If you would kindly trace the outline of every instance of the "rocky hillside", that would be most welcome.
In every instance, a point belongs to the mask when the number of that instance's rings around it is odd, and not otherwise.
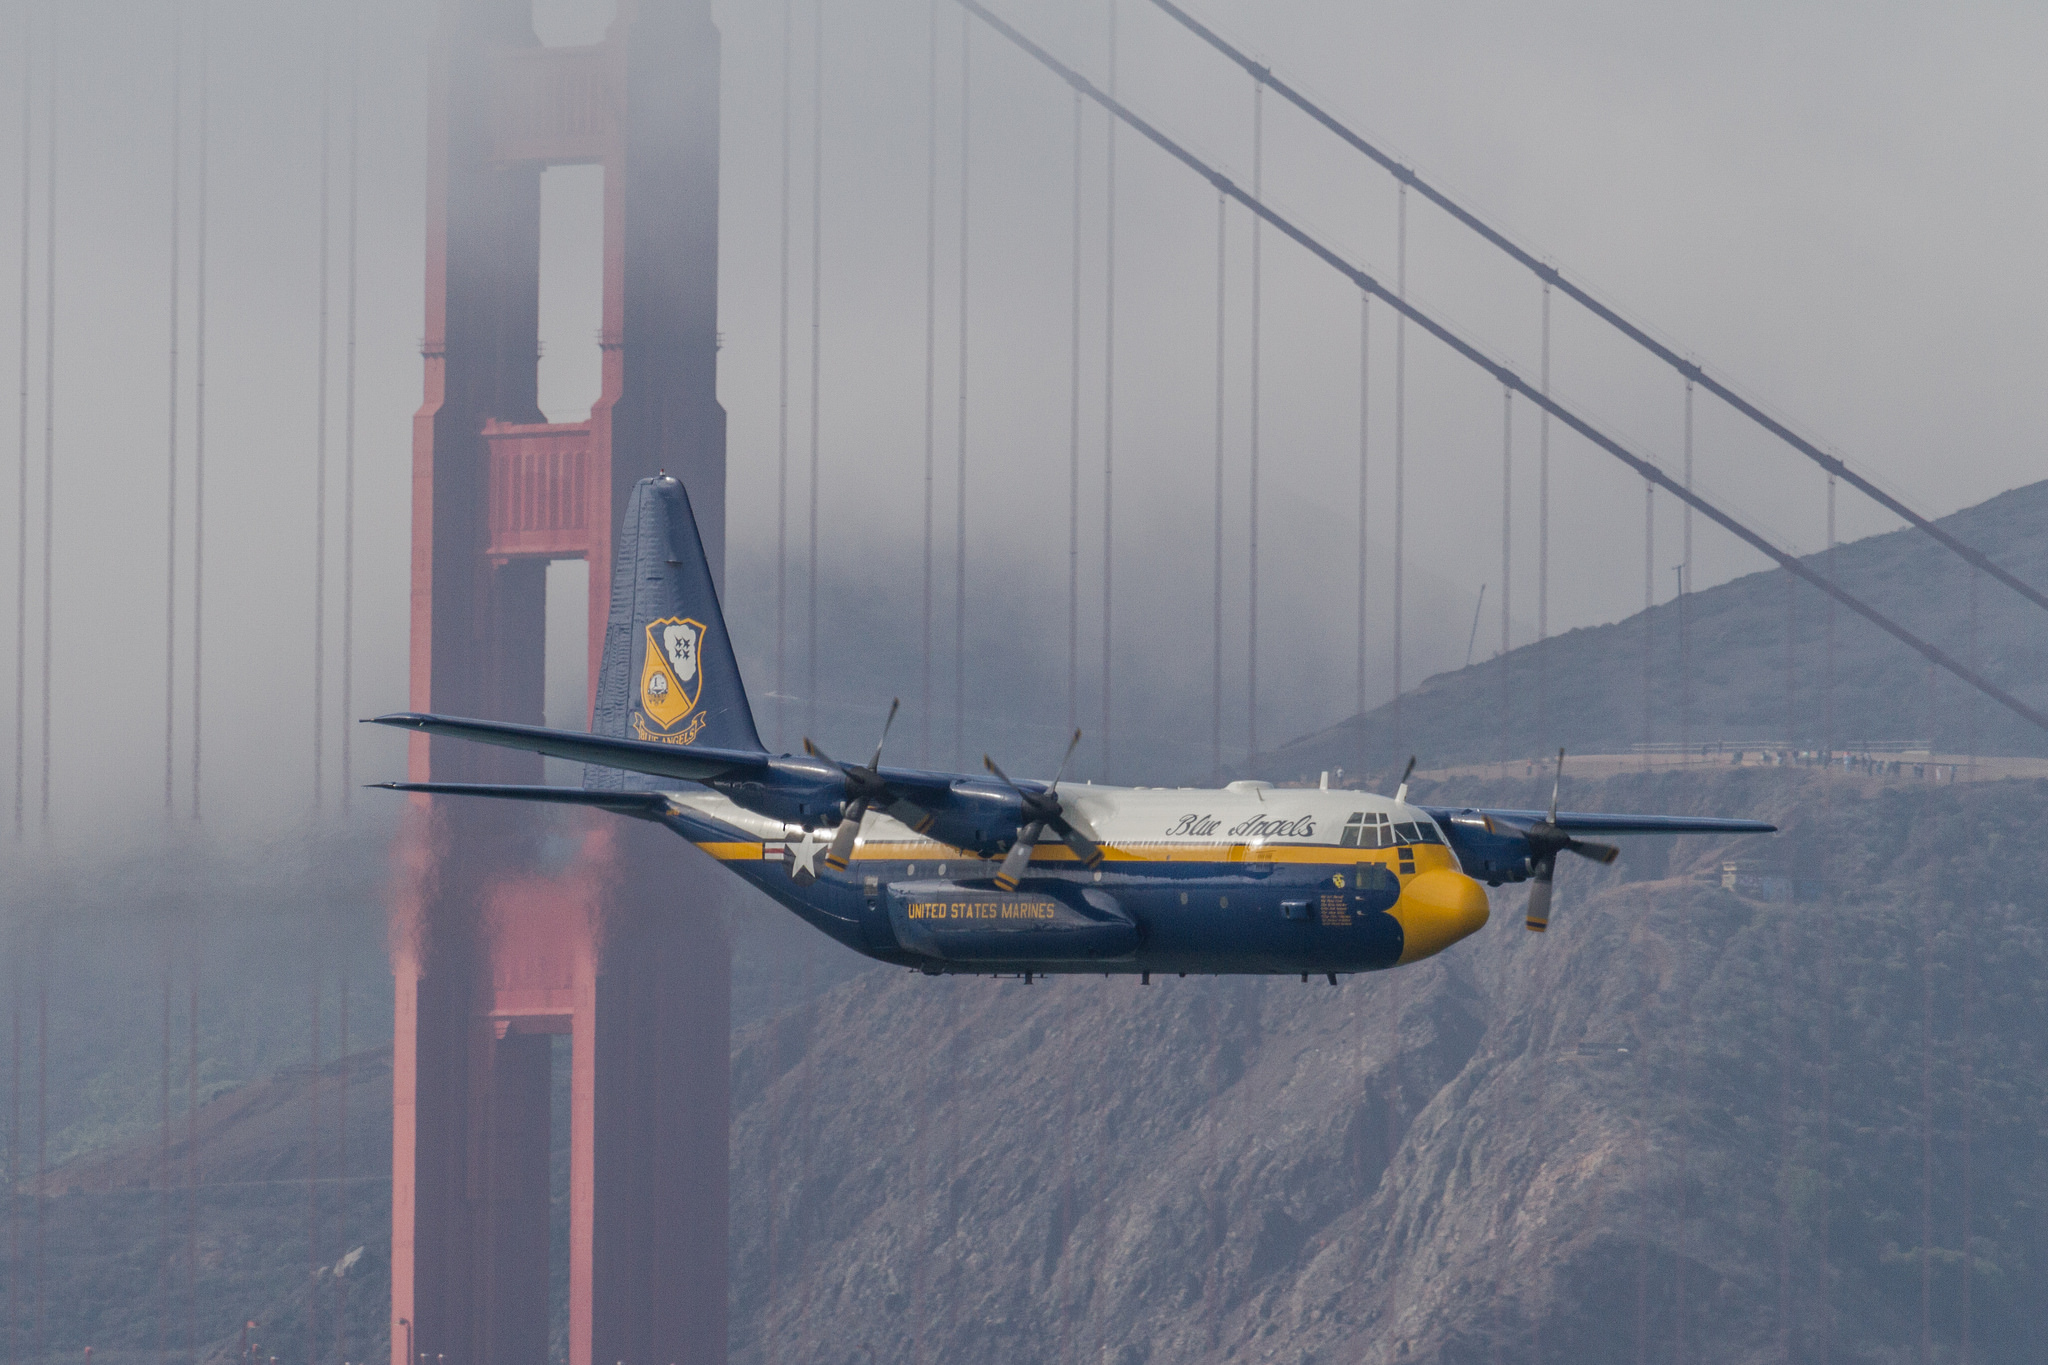
[[[2029,1360],[2048,1337],[2048,1112],[2039,1078],[2048,1059],[2048,942],[2034,862],[2048,814],[2048,782],[1896,785],[1791,769],[1716,769],[1567,783],[1573,807],[1765,814],[1787,832],[1738,843],[1638,840],[1612,870],[1568,860],[1550,935],[1519,928],[1520,891],[1497,892],[1491,926],[1430,964],[1341,983],[1222,979],[937,980],[862,964],[764,903],[737,910],[741,973],[764,977],[734,1045],[732,1357],[737,1363],[1002,1361],[1004,1365],[1301,1362],[1950,1360]],[[333,1114],[340,1064],[228,1088],[202,1110],[201,1328],[219,1357],[247,1317],[279,1356],[302,1356],[309,1304],[330,1332],[343,1302],[352,1360],[372,1353],[387,1322],[388,1061],[358,1055],[347,1092],[357,1181],[320,1190],[325,1245],[369,1248],[342,1281],[307,1275],[306,1139],[314,1097]],[[53,1174],[47,1206],[52,1352],[138,1363],[155,1351],[161,1215],[153,1134],[76,1159]],[[1543,783],[1420,791],[1426,800],[1532,805]],[[1759,899],[1719,885],[1728,857],[1744,863],[1744,890],[1801,899]]]
[[[1803,747],[1929,737],[1946,753],[2048,754],[2048,734],[1978,695],[1845,607],[1836,607],[1833,708],[1826,693],[1826,598],[1780,569],[1744,577],[1610,625],[1577,630],[1420,683],[1399,700],[1264,753],[1249,766],[1256,775],[1284,781],[1339,767],[1378,775],[1418,752],[1429,766],[1518,758],[1566,746],[1577,752],[1626,752],[1635,741],[1679,741],[1682,706],[1690,705],[1689,735],[1695,742],[1789,740]],[[1962,661],[1975,656],[1983,674],[2036,709],[2048,710],[2048,613],[1985,578],[1976,585],[1976,631],[1972,646],[1972,572],[1923,533],[1908,529],[1848,544],[1810,561],[1862,599]],[[1940,525],[2027,582],[2048,586],[2048,481],[2020,488],[1940,520]],[[1645,729],[1643,681],[1646,650],[1651,664],[1651,712]],[[1686,670],[1681,670],[1680,610],[1686,618]]]
[[[1755,902],[1718,885],[1724,846],[1693,838],[1634,852],[1612,871],[1570,866],[1547,938],[1519,928],[1519,892],[1499,892],[1490,928],[1431,964],[1331,987],[1317,981],[1067,979],[1037,984],[872,973],[743,1034],[735,1051],[734,1360],[1066,1362],[1636,1360],[1913,1360],[1924,1330],[1944,1360],[1969,1336],[1976,1359],[2018,1359],[2048,1338],[2042,1064],[2048,1033],[2041,898],[2027,858],[2048,815],[2043,783],[1879,790],[1779,770],[1583,783],[1573,805],[1767,811],[1789,832],[1741,851],[1805,869],[1815,901]]]

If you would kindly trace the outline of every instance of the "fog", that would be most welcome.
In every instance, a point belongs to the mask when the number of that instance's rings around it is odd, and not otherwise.
[[[1568,4],[1205,3],[1199,14],[1418,171],[1925,513],[1945,513],[2038,476],[2048,274],[2033,246],[2047,192],[2035,55],[2048,37],[2038,6],[1886,7],[1794,2],[1682,11]],[[818,575],[829,654],[813,704],[819,739],[857,748],[897,690],[919,737],[928,56],[936,32],[938,81],[935,762],[1023,749],[1012,770],[1050,768],[1066,723],[1073,93],[979,25],[968,40],[966,468],[969,713],[952,753],[953,501],[960,454],[961,11],[906,0],[802,6],[794,13],[784,745],[806,715],[803,607],[810,412],[810,74],[823,13]],[[419,403],[426,5],[364,0],[357,233],[353,692],[341,713],[349,7],[212,0],[209,23],[203,743],[200,808],[215,837],[260,842],[343,814],[341,743],[355,782],[399,774],[402,745],[351,718],[405,706],[410,417]],[[32,139],[25,409],[29,542],[17,545],[16,479],[0,479],[8,625],[26,598],[25,697],[1,668],[0,753],[12,797],[16,700],[25,707],[27,839],[81,852],[158,829],[162,817],[167,646],[179,820],[193,752],[191,589],[199,4],[186,5],[174,621],[166,624],[171,344],[171,4],[72,0],[58,7],[54,405],[43,394],[46,6],[24,6],[31,41],[9,45],[0,94],[0,359],[12,380],[20,315],[22,68],[31,55]],[[1167,780],[1208,767],[1213,462],[1216,450],[1217,196],[1134,135],[1116,138],[1115,748],[1083,750],[1089,776]],[[1353,709],[1360,308],[1356,291],[1269,231],[1261,243],[1259,705],[1262,748]],[[782,6],[724,4],[721,396],[730,416],[730,614],[766,734],[773,702],[776,494],[781,447]],[[1488,583],[1479,657],[1498,645],[1502,400],[1496,383],[1409,330],[1406,392],[1406,683],[1464,661],[1474,597]],[[1548,626],[1552,632],[1619,618],[1644,604],[1641,481],[1553,428]],[[1142,0],[1119,0],[1117,90],[1135,108],[1247,186],[1252,180],[1250,82]],[[1104,440],[1105,118],[1081,121],[1078,720],[1099,731]],[[1267,98],[1262,183],[1266,197],[1382,280],[1396,277],[1396,195],[1390,179]],[[1251,737],[1247,706],[1251,224],[1226,215],[1224,756],[1240,763]],[[596,392],[596,171],[548,172],[545,191],[542,406],[556,421],[581,416]],[[1526,375],[1539,370],[1540,288],[1411,197],[1408,294]],[[1681,384],[1560,299],[1553,310],[1553,391],[1604,428],[1675,471],[1682,456]],[[1787,545],[1819,549],[1825,538],[1823,475],[1702,397],[1696,410],[1696,483]],[[1391,688],[1393,317],[1375,306],[1371,333],[1368,704]],[[313,703],[323,65],[330,111],[326,644],[321,714]],[[1108,10],[1103,0],[1036,0],[999,8],[1091,79],[1106,80]],[[1536,631],[1536,421],[1513,410],[1514,643]],[[42,427],[52,424],[50,820],[40,821]],[[605,7],[543,0],[536,26],[548,42],[593,41]],[[1696,524],[1694,586],[1753,570],[1761,561]],[[1657,498],[1657,598],[1669,597],[1681,530],[1670,498]],[[550,717],[578,722],[582,679],[571,650],[558,649]],[[1839,535],[1890,529],[1890,518],[1844,493]]]

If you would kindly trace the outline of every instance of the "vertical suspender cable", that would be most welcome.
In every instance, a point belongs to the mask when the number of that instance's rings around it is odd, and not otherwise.
[[[13,821],[17,841],[24,836],[26,803],[27,587],[28,582],[29,498],[30,294],[31,264],[33,113],[33,46],[30,14],[26,10],[19,38],[21,57],[21,195],[19,289],[18,465],[16,558],[15,707]]]
[[[47,831],[51,801],[54,482],[54,380],[56,296],[57,83],[58,43],[57,8],[53,0],[46,7],[47,25],[46,48],[45,255],[43,503],[42,552],[40,818]],[[38,1355],[42,1346],[38,1330]]]
[[[206,386],[208,187],[210,122],[210,0],[199,0],[199,47],[194,286],[194,344],[193,541],[191,729],[192,757],[190,803],[192,818],[199,818],[202,760],[203,606],[203,576],[205,561]]]
[[[310,1038],[311,1071],[308,1101],[308,1143],[306,1197],[309,1275],[306,1314],[308,1365],[319,1365],[320,1354],[319,1316],[320,1306],[320,1278],[315,1275],[321,1264],[318,1192],[320,1169],[321,1126],[320,1120],[321,1064],[321,984],[316,952],[310,996],[311,1019]]]
[[[1401,720],[1401,697],[1403,678],[1403,621],[1405,517],[1405,313],[1397,313],[1395,345],[1394,480],[1394,546],[1392,628],[1393,714],[1395,740],[1397,749],[1405,738]],[[1405,303],[1406,297],[1407,187],[1404,180],[1397,193],[1397,244],[1396,295]]]
[[[20,1365],[21,1204],[20,1183],[21,1095],[22,1073],[21,1040],[20,970],[17,964],[9,979],[10,1044],[11,1060],[7,1154],[8,1285],[7,1290],[7,1365]]]
[[[323,803],[326,568],[327,421],[329,350],[329,302],[331,119],[330,63],[328,45],[322,40],[320,56],[318,242],[317,284],[316,411],[315,459],[313,665],[313,805],[317,811]]]
[[[1369,377],[1371,294],[1361,291],[1360,336],[1358,480],[1358,571],[1356,613],[1356,713],[1359,719],[1356,771],[1363,782],[1366,754],[1366,658],[1368,591],[1368,525]]]
[[[963,13],[960,62],[960,148],[958,300],[959,309],[957,440],[955,534],[953,761],[956,769],[964,768],[965,636],[968,415],[969,269],[971,88],[970,75],[971,19]]]
[[[340,662],[341,731],[339,749],[341,772],[341,801],[345,810],[350,804],[352,785],[352,716],[355,513],[356,362],[357,358],[361,5],[351,5],[347,82],[348,124],[346,183],[344,382],[343,419],[343,569]]]
[[[821,379],[823,62],[824,40],[824,2],[817,0],[814,7],[812,171],[811,196],[811,308],[808,499],[806,733],[815,733],[818,684],[818,546]]]
[[[179,307],[181,287],[180,230],[182,174],[183,56],[183,0],[172,0],[169,239],[167,452],[164,699],[164,758],[163,797],[166,816],[172,812],[175,768],[175,732],[176,604],[178,476]],[[166,1107],[168,1102],[168,1072],[166,1068]],[[159,1355],[164,1350],[160,1329]],[[164,1139],[168,1143],[167,1116]],[[166,978],[166,1010],[169,985]]]
[[[1258,753],[1258,672],[1260,429],[1262,286],[1262,221],[1255,216],[1252,224],[1249,375],[1248,567],[1247,670],[1247,761],[1256,762]],[[1255,81],[1253,116],[1253,197],[1262,199],[1263,133],[1263,81]]]
[[[1080,410],[1081,278],[1082,248],[1082,166],[1084,101],[1077,90],[1073,101],[1072,210],[1070,336],[1070,427],[1067,726],[1078,726],[1078,657]]]
[[[198,1246],[198,1146],[197,1142],[198,1072],[198,1015],[199,1007],[197,926],[188,922],[187,965],[188,980],[186,1138],[187,1242],[185,1268],[187,1354],[193,1365],[199,1362],[198,1325],[198,1303],[196,1293]]]
[[[938,184],[938,56],[940,0],[931,0],[928,29],[927,115],[927,169],[925,305],[924,438],[922,550],[920,765],[931,763],[933,651],[936,341],[937,206]]]
[[[1691,759],[1691,685],[1689,647],[1689,599],[1692,588],[1692,508],[1688,502],[1681,510],[1682,555],[1678,598],[1680,735],[1682,762],[1689,764]],[[1693,477],[1694,382],[1688,378],[1684,391],[1683,477],[1686,490],[1691,492]]]
[[[1921,1027],[1921,1179],[1919,1267],[1920,1275],[1920,1326],[1918,1360],[1921,1365],[1931,1365],[1934,1360],[1931,1325],[1933,1216],[1932,1207],[1933,1158],[1933,1021],[1934,1001],[1932,961],[1935,948],[1934,917],[1930,915],[1916,916],[1920,923]]]
[[[160,1365],[168,1365],[168,1341],[169,1279],[172,1262],[171,1145],[170,1095],[171,1091],[172,964],[168,942],[163,945],[160,1053],[160,1086],[159,1147],[157,1167],[152,1183],[155,1189],[159,1225],[157,1254],[156,1301],[157,1358]]]
[[[43,1347],[49,1326],[49,1290],[43,1278],[43,1236],[49,1216],[45,1186],[49,1180],[49,973],[49,946],[46,935],[39,933],[37,972],[35,976],[35,1329],[29,1340],[36,1365],[44,1365]]]
[[[1645,496],[1645,516],[1643,541],[1645,597],[1642,621],[1642,764],[1646,769],[1651,765],[1652,757],[1649,746],[1652,740],[1652,628],[1651,613],[1654,603],[1655,586],[1654,521],[1654,485],[1646,479],[1644,484]]]
[[[1539,416],[1537,634],[1537,738],[1541,747],[1549,747],[1547,696],[1549,525],[1550,415],[1546,405]],[[1551,288],[1547,281],[1542,289],[1540,381],[1541,394],[1548,399],[1550,380]]]
[[[776,632],[774,655],[774,688],[775,746],[780,752],[785,746],[786,676],[787,540],[789,461],[791,176],[792,146],[792,33],[794,0],[784,0],[782,13],[780,239],[779,260],[778,439],[777,477]]]
[[[7,1151],[8,1286],[7,1291],[7,1365],[20,1365],[21,1205],[20,1183],[21,1095],[22,1083],[20,973],[18,965],[10,975],[9,987],[11,1068],[9,1092],[9,1121]]]
[[[1502,763],[1508,762],[1512,737],[1512,691],[1510,683],[1511,611],[1512,441],[1512,390],[1503,386],[1502,496],[1501,513],[1501,580],[1500,606],[1501,616],[1500,646]]]
[[[1837,745],[1834,713],[1836,665],[1835,603],[1830,595],[1824,602],[1824,743],[1831,754]],[[1836,514],[1836,477],[1830,473],[1826,482],[1826,564],[1830,578],[1835,577]]]
[[[45,1262],[47,1209],[46,1179],[47,1175],[48,1022],[47,937],[39,931],[37,986],[36,1184],[33,1199],[33,1310],[32,1355],[38,1365],[46,1361],[47,1293]]]
[[[1106,141],[1104,349],[1104,419],[1102,603],[1102,698],[1101,759],[1105,778],[1112,762],[1113,639],[1113,549],[1115,317],[1116,289],[1116,149],[1118,122],[1112,113],[1107,122]],[[1113,99],[1117,88],[1117,36],[1118,0],[1108,0],[1107,88]]]
[[[344,1210],[347,1206],[345,1192],[348,1187],[348,1094],[351,1074],[348,1033],[349,1013],[349,981],[345,968],[339,978],[337,1061],[339,1073],[338,1077],[336,1131],[337,1153],[335,1176],[338,1192],[337,1205]],[[336,1276],[334,1280],[335,1358],[344,1362],[348,1360],[346,1297],[347,1278]]]
[[[1215,427],[1212,560],[1212,778],[1221,781],[1221,721],[1223,661],[1223,591],[1224,501],[1226,378],[1227,197],[1219,192],[1217,207],[1217,251]]]

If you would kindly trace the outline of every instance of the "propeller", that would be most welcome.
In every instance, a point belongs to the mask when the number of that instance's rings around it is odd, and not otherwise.
[[[1531,932],[1546,932],[1553,893],[1553,882],[1557,855],[1565,850],[1602,864],[1611,864],[1619,855],[1619,848],[1610,844],[1574,839],[1556,826],[1558,800],[1565,750],[1560,748],[1552,796],[1547,817],[1521,831],[1529,847],[1532,867],[1532,881],[1525,919],[1526,927]]]
[[[1015,889],[1028,866],[1039,838],[1046,828],[1051,828],[1087,867],[1095,867],[1104,857],[1102,849],[1073,826],[1064,815],[1057,787],[1066,766],[1082,737],[1082,732],[1077,728],[1051,784],[1045,792],[1031,792],[1018,787],[988,755],[983,756],[986,768],[1020,798],[1023,821],[995,879],[998,888],[1007,892]]]
[[[900,698],[895,698],[892,703],[871,762],[866,766],[843,764],[833,759],[806,736],[803,743],[806,753],[838,768],[845,777],[849,799],[834,837],[825,857],[826,864],[835,871],[846,871],[866,813],[872,805],[889,800],[892,795],[890,784],[879,774],[879,764],[888,733],[900,708]]]

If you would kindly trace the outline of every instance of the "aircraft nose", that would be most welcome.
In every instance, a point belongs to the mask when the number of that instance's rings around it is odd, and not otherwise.
[[[1399,963],[1404,965],[1433,955],[1476,931],[1488,922],[1489,906],[1485,888],[1465,874],[1449,869],[1434,869],[1417,874],[1407,882],[1390,912],[1403,929],[1404,944]]]

